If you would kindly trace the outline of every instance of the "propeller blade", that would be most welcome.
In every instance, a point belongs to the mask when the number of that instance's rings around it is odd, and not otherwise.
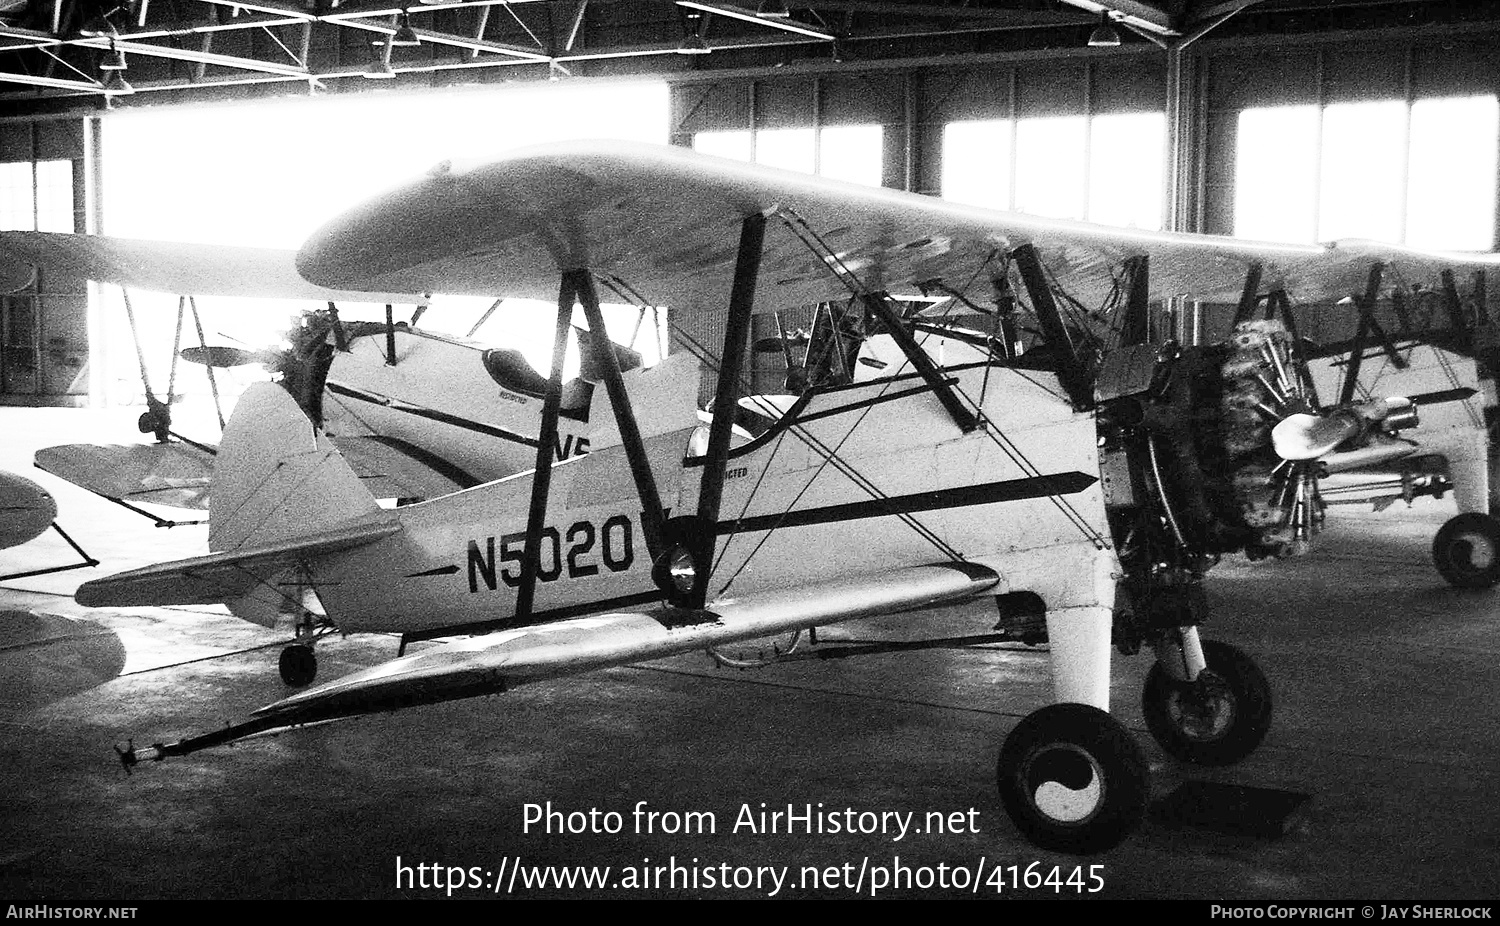
[[[183,359],[206,366],[217,368],[228,368],[265,362],[265,352],[248,350],[243,348],[216,345],[203,347],[189,347],[180,351],[180,355]]]
[[[1326,417],[1304,413],[1296,413],[1286,417],[1272,428],[1272,443],[1277,454],[1284,460],[1301,461],[1313,460],[1331,452],[1339,445],[1360,432],[1361,424],[1357,418],[1346,415],[1337,415]]]

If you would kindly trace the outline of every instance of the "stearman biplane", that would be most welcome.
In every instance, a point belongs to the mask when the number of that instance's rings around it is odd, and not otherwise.
[[[1375,312],[1361,310],[1353,339],[1328,342],[1309,351],[1309,365],[1318,389],[1345,402],[1380,394],[1409,396],[1420,411],[1421,426],[1399,435],[1378,435],[1361,447],[1333,453],[1323,461],[1328,477],[1321,485],[1321,494],[1329,505],[1371,504],[1377,512],[1401,500],[1408,505],[1423,495],[1440,498],[1451,492],[1459,512],[1443,524],[1433,539],[1432,558],[1442,577],[1459,588],[1490,588],[1500,580],[1500,523],[1495,517],[1500,471],[1493,431],[1497,418],[1495,373],[1500,367],[1500,336],[1488,313],[1484,272],[1475,270],[1462,293],[1454,273],[1444,270],[1437,285],[1391,284]]]
[[[472,336],[501,304],[496,300],[463,338],[417,327],[430,297],[420,293],[364,293],[317,286],[296,275],[293,251],[34,232],[0,232],[0,277],[10,289],[30,287],[37,278],[83,280],[118,286],[134,343],[147,409],[138,422],[141,432],[156,436],[155,444],[121,445],[78,444],[45,448],[34,459],[40,468],[169,526],[179,524],[139,505],[206,509],[215,453],[214,441],[187,437],[173,429],[172,412],[179,379],[178,360],[184,358],[205,365],[216,405],[220,397],[214,369],[260,363],[285,385],[311,419],[329,435],[376,496],[413,501],[443,495],[528,469],[534,457],[546,378],[535,372],[518,349],[475,341]],[[319,304],[298,314],[279,347],[253,349],[208,343],[198,297]],[[586,351],[581,371],[565,385],[556,441],[557,459],[581,455],[613,434],[608,403],[593,399],[598,381],[590,352]],[[153,388],[145,358],[151,349],[139,333],[132,290],[178,295],[177,323],[165,396]],[[644,374],[641,354],[616,344],[618,363],[630,378],[643,377],[660,398],[646,407],[671,406],[683,390],[696,394],[694,373],[680,360]],[[385,302],[384,322],[341,319],[339,304]],[[198,344],[183,348],[188,320],[196,331]],[[396,319],[395,306],[414,305],[409,321]]]
[[[1232,646],[1200,639],[1206,570],[1224,553],[1281,554],[1305,549],[1322,522],[1321,458],[1414,424],[1413,404],[1399,395],[1319,404],[1284,293],[1327,303],[1367,289],[1374,268],[1397,265],[1413,280],[1474,260],[1359,243],[1310,248],[1123,230],[1010,215],[702,157],[683,150],[609,143],[532,148],[484,165],[448,165],[327,225],[300,250],[297,267],[314,284],[342,289],[554,297],[559,308],[534,470],[416,505],[383,510],[292,399],[275,385],[256,385],[240,401],[219,449],[210,514],[210,555],[84,583],[76,600],[95,607],[217,602],[257,608],[309,588],[340,630],[401,632],[404,641],[466,636],[299,692],[218,733],[120,751],[127,766],[304,724],[506,690],[519,684],[781,634],[871,615],[962,609],[976,625],[960,642],[1046,639],[1057,701],[1018,723],[999,750],[999,794],[1014,823],[1038,846],[1074,852],[1105,850],[1141,822],[1149,790],[1143,750],[1108,712],[1110,650],[1155,652],[1142,700],[1150,731],[1168,754],[1193,763],[1233,764],[1258,747],[1272,719],[1269,685],[1251,658]],[[576,307],[602,333],[598,283],[616,279],[683,319],[722,323],[707,426],[692,403],[674,411],[676,427],[643,434],[632,391],[602,337],[592,342],[618,427],[618,444],[558,463],[549,449],[561,418],[563,350]],[[838,301],[860,333],[842,376],[795,395],[758,395],[741,385],[752,313]],[[1196,346],[1149,342],[1150,305],[1180,295],[1242,307],[1228,342]],[[990,319],[989,331],[946,325],[919,296],[945,290]],[[751,436],[733,428],[743,409],[769,422]]]

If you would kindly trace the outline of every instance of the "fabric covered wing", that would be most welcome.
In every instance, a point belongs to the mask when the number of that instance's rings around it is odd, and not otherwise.
[[[954,563],[907,568],[714,603],[705,612],[682,612],[663,607],[637,613],[603,614],[490,634],[400,658],[317,687],[262,708],[248,721],[194,738],[121,751],[122,761],[128,766],[141,761],[181,755],[286,728],[381,711],[501,692],[516,684],[673,655],[706,647],[869,615],[892,613],[963,600],[994,591],[1001,580],[993,570],[973,564]]]
[[[398,522],[382,520],[355,524],[292,541],[264,545],[144,567],[82,584],[74,595],[77,602],[88,607],[115,607],[218,603],[242,598],[268,578],[309,558],[360,547],[396,533],[401,529]]]
[[[586,142],[525,149],[480,165],[441,164],[425,178],[339,217],[310,238],[297,257],[305,277],[323,286],[363,290],[401,290],[556,299],[559,269],[587,268],[628,282],[648,300],[682,310],[720,310],[728,296],[741,220],[750,214],[778,210],[801,217],[867,288],[912,293],[918,282],[939,278],[960,286],[980,273],[989,255],[1026,243],[1035,244],[1047,266],[1073,296],[1096,306],[1111,289],[1125,257],[1149,255],[1152,299],[1183,295],[1207,301],[1237,301],[1250,263],[1263,263],[1267,285],[1279,281],[1302,302],[1330,302],[1362,290],[1372,261],[1381,260],[1409,282],[1435,281],[1440,269],[1466,265],[1500,266],[1493,256],[1427,253],[1355,240],[1328,247],[1269,244],[1214,236],[1149,232],[990,211],[899,191],[855,185],[715,158],[673,147]],[[774,218],[768,232],[757,292],[763,306],[803,305],[849,295],[819,258]]]
[[[355,292],[316,286],[298,275],[295,265],[295,252],[288,250],[192,244],[28,231],[0,231],[0,285],[10,292],[29,286],[38,268],[49,273],[177,295],[245,297],[249,298],[381,302],[412,304],[424,302],[426,298],[415,292]]]
[[[214,456],[210,450],[193,444],[172,442],[168,443],[118,445],[75,444],[44,448],[35,453],[34,462],[41,469],[106,498],[131,502],[145,502],[192,509],[207,509],[210,478],[213,474]]]

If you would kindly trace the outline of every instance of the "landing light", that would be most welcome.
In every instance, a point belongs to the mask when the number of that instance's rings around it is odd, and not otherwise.
[[[686,595],[692,591],[696,583],[696,569],[691,552],[684,546],[676,546],[667,552],[667,572],[672,584],[677,591]]]

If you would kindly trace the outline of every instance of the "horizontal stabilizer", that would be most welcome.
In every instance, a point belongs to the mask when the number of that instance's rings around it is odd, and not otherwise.
[[[208,492],[214,466],[214,455],[208,448],[184,442],[114,445],[74,444],[46,448],[36,451],[34,465],[56,476],[106,498],[134,503],[145,502],[184,508],[203,509],[208,508]]]
[[[265,576],[298,565],[311,558],[360,547],[397,533],[401,528],[398,522],[384,520],[373,522],[365,521],[310,536],[194,558],[158,564],[87,582],[78,588],[74,600],[87,607],[119,607],[217,603],[242,598],[263,581]]]
[[[965,600],[995,591],[1001,577],[986,567],[965,562],[905,568],[715,602],[705,611],[688,611],[663,605],[637,613],[611,613],[498,632],[439,647],[360,671],[264,707],[245,723],[177,743],[122,751],[125,764],[186,753],[285,728],[370,713],[500,692],[521,683],[633,663],[854,618],[902,612]]]

